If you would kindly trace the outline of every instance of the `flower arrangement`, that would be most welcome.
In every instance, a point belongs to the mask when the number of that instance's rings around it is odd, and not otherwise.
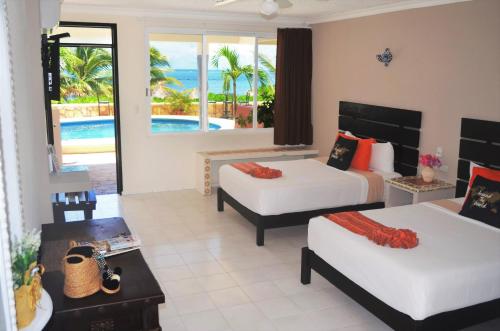
[[[442,163],[439,157],[435,155],[431,154],[422,154],[424,155],[420,155],[419,160],[420,164],[425,167],[436,168],[437,168],[441,167]]]
[[[40,231],[32,230],[24,235],[21,240],[14,244],[11,252],[12,262],[12,270],[14,285],[14,289],[17,289],[25,284],[29,285],[32,281],[33,275],[26,275],[26,272],[31,269],[33,264],[36,264],[41,240],[40,237]]]
[[[41,275],[44,271],[44,267],[37,264],[38,251],[41,243],[40,232],[34,230],[25,234],[21,239],[12,246],[11,256],[12,260],[12,269],[16,307],[16,316],[18,328],[23,328],[29,325],[34,320],[37,305],[41,298],[42,290]]]

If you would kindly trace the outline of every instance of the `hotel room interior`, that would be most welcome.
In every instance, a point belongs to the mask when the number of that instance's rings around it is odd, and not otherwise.
[[[500,330],[500,0],[0,0],[0,330],[112,330],[217,331]]]

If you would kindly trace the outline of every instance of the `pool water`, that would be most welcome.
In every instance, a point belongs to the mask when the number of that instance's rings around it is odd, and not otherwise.
[[[112,138],[114,138],[114,120],[110,119],[105,120],[79,121],[61,123],[61,136],[62,140],[81,139]],[[199,130],[199,121],[183,119],[156,119],[152,119],[152,133],[173,132],[177,132],[194,131]],[[220,125],[209,123],[209,130],[216,130],[220,129]]]

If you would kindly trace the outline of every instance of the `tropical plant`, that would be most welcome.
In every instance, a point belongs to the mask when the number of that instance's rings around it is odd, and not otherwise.
[[[258,57],[260,62],[262,66],[266,68],[270,73],[275,74],[276,72],[276,68],[274,64],[272,62],[267,56],[263,54],[259,54]]]
[[[270,93],[268,90],[264,90],[262,96],[263,102],[258,106],[257,111],[257,119],[258,123],[262,123],[265,128],[274,127],[274,110],[275,100],[274,93]]]
[[[191,90],[177,91],[171,90],[165,101],[170,104],[172,110],[182,113],[186,113],[190,111],[192,106],[192,100],[190,96]]]
[[[168,73],[174,70],[170,68],[170,64],[167,57],[161,53],[158,49],[154,47],[150,47],[149,55],[150,59],[150,85],[151,91],[162,91],[164,90],[168,93],[172,93],[173,89],[168,85],[183,86],[183,84],[176,78],[167,76]]]
[[[275,86],[271,82],[271,81],[268,76],[268,72],[274,76],[276,73],[276,67],[271,60],[267,56],[263,54],[259,54],[258,58],[259,58],[260,65],[266,69],[266,71],[262,70],[263,75],[265,75],[265,81],[268,83],[266,84],[261,85],[260,89],[259,94],[263,94],[265,93],[274,95],[275,91]],[[260,70],[259,73],[260,75]]]
[[[64,99],[77,96],[96,95],[98,103],[101,97],[111,98],[113,90],[112,87],[112,57],[110,52],[102,48],[84,47],[78,47],[72,48],[62,47],[60,51],[61,63],[61,94]]]
[[[242,65],[240,62],[240,57],[236,50],[231,49],[227,46],[224,46],[218,50],[211,60],[213,66],[217,68],[222,67],[221,63],[221,59],[225,59],[228,65],[228,67],[222,70],[223,86],[223,91],[229,91],[230,84],[232,83],[233,99],[232,97],[233,109],[233,118],[236,111],[238,99],[237,92],[237,79],[243,75],[247,81],[251,90],[253,83],[254,67],[251,65]],[[263,86],[267,84],[267,76],[264,71],[260,70],[258,72],[259,80]]]

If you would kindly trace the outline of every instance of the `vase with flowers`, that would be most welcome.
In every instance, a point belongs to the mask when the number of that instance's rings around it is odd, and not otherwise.
[[[425,155],[420,155],[419,161],[420,163],[423,167],[421,171],[422,178],[424,182],[428,183],[432,182],[435,176],[435,173],[434,168],[439,168],[442,164],[440,159],[438,156],[431,154],[423,154]]]
[[[13,245],[11,254],[12,260],[12,271],[14,286],[17,324],[18,328],[23,328],[27,326],[31,323],[35,316],[37,305],[40,300],[42,292],[41,276],[45,270],[42,265],[37,264],[38,251],[40,246],[40,232],[34,230],[23,235],[21,239]]]

